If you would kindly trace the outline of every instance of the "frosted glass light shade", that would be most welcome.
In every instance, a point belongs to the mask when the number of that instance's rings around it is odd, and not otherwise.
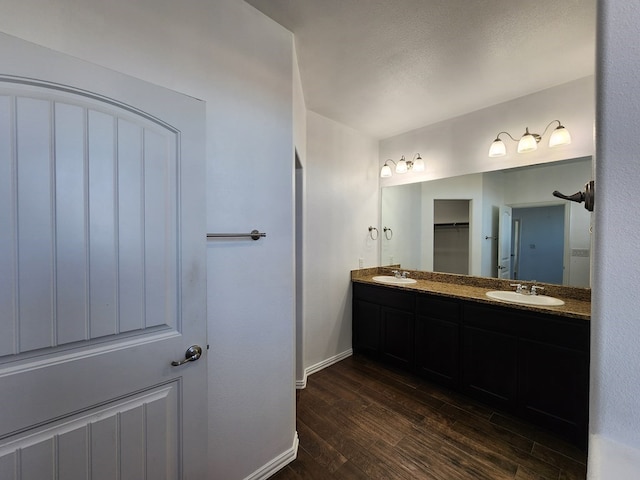
[[[380,177],[383,178],[387,178],[392,176],[392,172],[390,167],[389,166],[385,164],[382,168],[380,173]]]
[[[407,164],[403,156],[400,161],[397,162],[396,169],[395,168],[396,173],[401,174],[406,173],[408,169]]]
[[[489,157],[495,157],[504,156],[506,153],[506,147],[503,141],[497,138],[491,145],[489,151]]]
[[[553,131],[549,140],[549,147],[553,147],[570,144],[571,142],[571,137],[568,131],[564,126],[560,125]]]
[[[534,151],[537,149],[537,142],[535,137],[531,134],[527,130],[518,143],[517,152],[520,153],[524,153]]]
[[[419,172],[424,171],[425,167],[425,165],[423,159],[420,157],[418,157],[413,163],[413,167],[412,167],[414,171]]]

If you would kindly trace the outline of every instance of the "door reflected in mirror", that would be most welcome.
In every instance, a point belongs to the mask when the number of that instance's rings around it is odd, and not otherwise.
[[[512,266],[509,278],[517,280],[522,279],[554,284],[564,284],[564,262],[563,258],[565,245],[565,208],[569,204],[533,207],[512,208],[511,250]]]
[[[382,225],[393,231],[393,237],[382,236],[380,265],[400,264],[407,269],[453,273],[465,273],[476,276],[514,279],[586,287],[590,285],[591,215],[582,205],[553,197],[552,191],[579,191],[592,176],[592,157],[587,157],[505,170],[475,174],[382,188]],[[448,222],[437,215],[441,208],[451,209],[454,204],[466,205],[468,217],[466,222],[458,218],[458,231],[444,232],[445,228],[453,229],[454,220]],[[508,230],[502,235],[499,228],[504,212],[509,210]],[[467,250],[460,249],[464,234],[468,235]]]

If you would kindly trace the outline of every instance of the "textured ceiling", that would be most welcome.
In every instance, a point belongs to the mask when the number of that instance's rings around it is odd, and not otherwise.
[[[595,48],[596,0],[538,0],[534,2],[511,0],[244,0],[294,33],[303,88],[307,108],[377,138],[384,138],[593,74],[595,70]]]

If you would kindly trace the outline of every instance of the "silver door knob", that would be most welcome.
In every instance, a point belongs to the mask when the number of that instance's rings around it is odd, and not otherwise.
[[[202,348],[197,345],[193,345],[187,349],[185,353],[185,359],[180,361],[172,361],[171,364],[173,366],[180,366],[190,362],[198,360],[202,354]]]

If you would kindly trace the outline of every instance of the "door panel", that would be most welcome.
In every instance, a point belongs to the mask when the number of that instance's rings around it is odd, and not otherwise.
[[[170,361],[184,359],[185,350],[194,343],[206,347],[204,172],[204,104],[194,99],[0,34],[0,223],[0,376],[0,478],[134,479],[199,478],[206,474],[207,425],[206,418],[206,359],[173,368]],[[48,67],[40,72],[55,80],[39,79],[33,69],[42,63]]]
[[[511,243],[512,211],[511,207],[502,205],[500,208],[498,244],[498,278],[508,279],[511,278]]]
[[[65,344],[86,339],[85,315],[87,288],[87,246],[85,240],[85,205],[84,170],[85,166],[84,143],[84,109],[79,106],[57,103],[55,107],[53,124],[55,128],[54,138],[55,146],[55,180],[64,188],[56,188],[55,197],[55,215],[57,226],[57,233],[55,255],[56,268],[55,277],[56,292],[57,344]]]
[[[107,114],[90,108],[56,101],[10,96],[4,104],[5,139],[15,130],[17,139],[14,154],[2,160],[14,164],[12,185],[7,185],[8,201],[0,206],[7,221],[3,225],[16,240],[18,280],[16,284],[17,308],[3,310],[2,324],[19,332],[16,343],[0,353],[19,353],[161,325],[175,328],[177,316],[177,245],[176,232],[177,180],[176,131],[157,131],[151,122],[123,120],[116,114]],[[2,272],[3,284],[11,284],[12,268]]]
[[[177,478],[177,460],[178,447],[175,434],[178,403],[179,385],[175,382],[108,405],[75,415],[33,431],[12,442],[5,443],[0,450],[5,475],[3,479],[21,479],[30,478],[42,480],[49,478],[73,479],[84,478],[112,480],[116,478],[127,479],[168,479]]]

